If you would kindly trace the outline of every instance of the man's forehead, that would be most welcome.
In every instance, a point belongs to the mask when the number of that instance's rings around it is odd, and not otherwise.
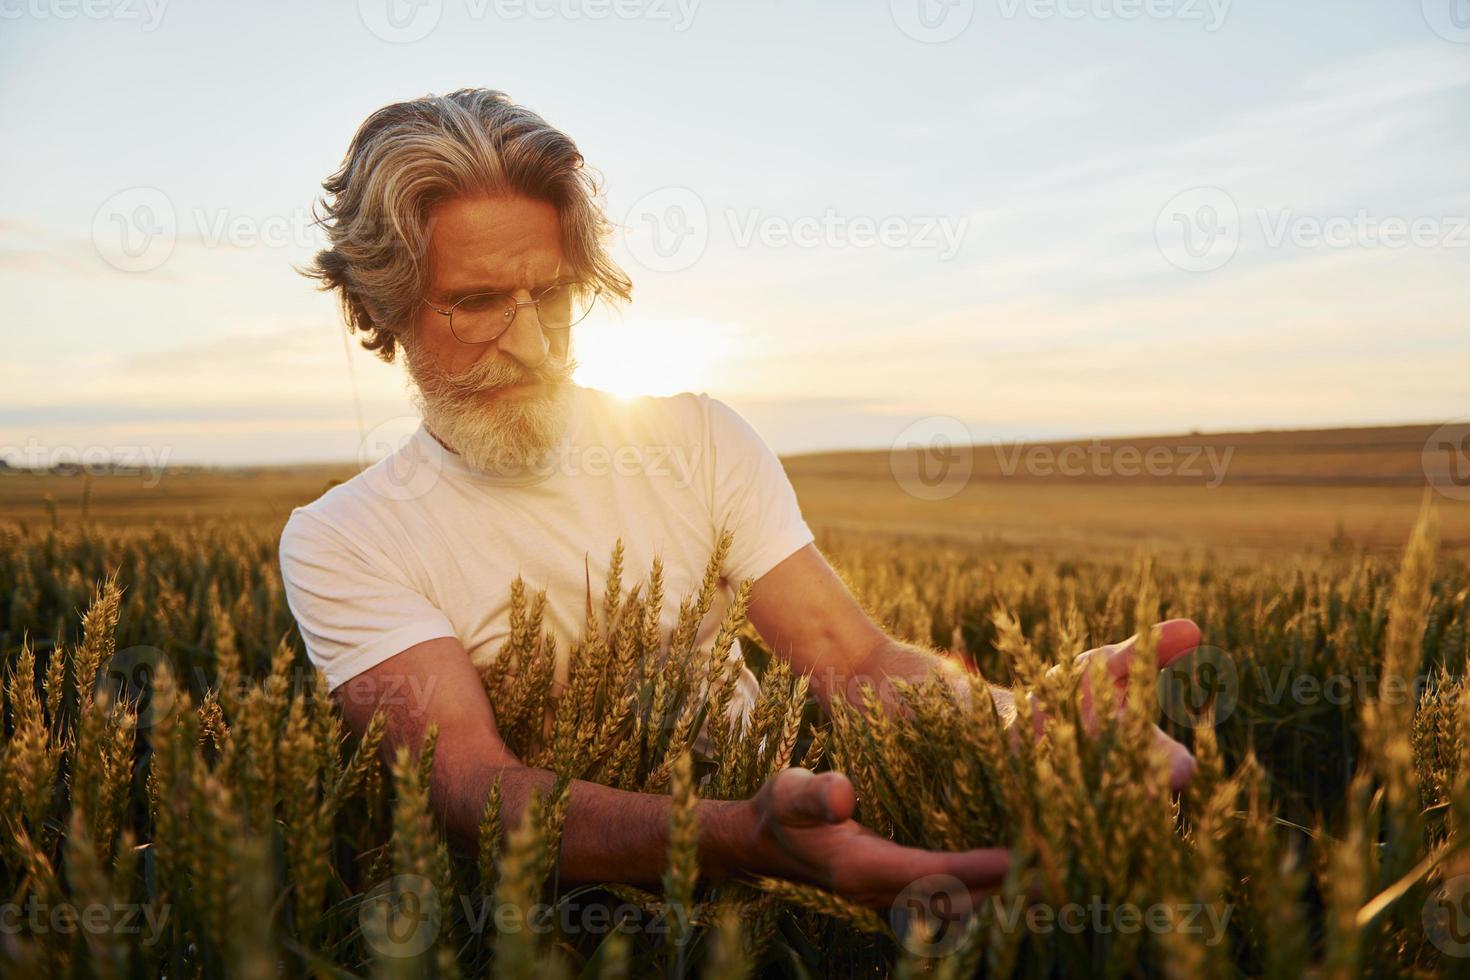
[[[522,198],[490,198],[450,201],[437,207],[429,214],[427,262],[431,287],[439,292],[467,288],[513,288],[536,285],[556,279],[563,270],[558,218],[554,205]]]

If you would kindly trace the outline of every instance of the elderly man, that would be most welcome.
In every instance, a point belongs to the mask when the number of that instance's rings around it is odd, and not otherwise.
[[[431,779],[432,803],[452,839],[472,847],[489,786],[500,780],[506,816],[513,821],[533,789],[548,790],[553,774],[525,766],[502,742],[477,668],[495,655],[509,632],[509,585],[516,576],[547,593],[546,626],[566,642],[581,634],[587,573],[600,582],[616,538],[624,540],[626,567],[640,571],[661,557],[668,595],[693,592],[723,529],[734,532],[719,598],[699,640],[706,645],[738,581],[754,580],[747,617],[771,650],[811,677],[816,695],[826,701],[854,677],[919,679],[939,671],[967,693],[965,677],[951,661],[892,638],[870,620],[819,551],[778,459],[740,415],[704,393],[623,401],[572,382],[571,329],[594,300],[626,301],[632,285],[605,252],[608,224],[581,155],[569,137],[497,91],[471,89],[387,106],[360,126],[340,170],[328,179],[324,223],[331,241],[308,272],[340,297],[348,324],[384,360],[403,354],[423,423],[396,452],[292,514],[280,538],[280,559],[288,598],[308,651],[359,733],[379,706],[388,718],[385,749],[416,744],[431,722],[440,731]],[[765,874],[815,883],[867,904],[887,904],[917,877],[950,874],[978,893],[996,886],[1009,867],[1005,849],[933,852],[898,846],[853,822],[853,785],[840,773],[788,768],[774,775],[751,800],[699,802],[700,864],[708,875]],[[670,799],[578,781],[572,787],[560,850],[561,878],[656,884],[666,859]],[[1184,653],[1199,640],[1194,624],[1175,620],[1160,629],[1160,663]],[[1188,751],[1161,733],[1177,789],[1194,770]],[[1121,644],[1105,650],[1124,667],[1131,647]]]

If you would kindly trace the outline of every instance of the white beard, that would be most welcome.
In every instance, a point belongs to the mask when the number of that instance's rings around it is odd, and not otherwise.
[[[547,456],[567,429],[572,406],[574,359],[551,360],[533,372],[509,357],[496,354],[453,376],[442,371],[411,338],[402,344],[412,385],[411,397],[430,432],[475,470],[498,476],[516,476],[543,471],[549,463]],[[529,382],[543,383],[544,389],[534,395],[490,394],[502,387]]]

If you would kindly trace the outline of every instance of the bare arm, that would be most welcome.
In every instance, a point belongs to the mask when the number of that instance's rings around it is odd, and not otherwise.
[[[944,677],[964,701],[969,701],[971,677],[957,661],[890,636],[870,619],[815,545],[810,543],[778,564],[754,584],[748,618],[773,651],[810,676],[813,690],[826,705],[837,693],[858,704],[859,684],[869,682],[887,707],[893,706],[890,679],[900,678],[916,684],[933,675]],[[1156,626],[1158,666],[1160,670],[1198,645],[1200,629],[1190,620],[1173,620]],[[1156,727],[1155,740],[1169,758],[1172,789],[1183,789],[1194,773],[1195,761],[1186,747]],[[1135,638],[1081,653],[1080,657],[1106,656],[1121,699]],[[986,685],[1003,722],[1009,724],[1018,717],[1013,692],[1000,686]],[[1041,712],[1034,715],[1036,733],[1041,731]]]
[[[950,873],[980,891],[996,887],[1010,864],[1006,850],[935,852],[899,846],[858,825],[851,817],[855,803],[850,782],[838,774],[787,768],[771,777],[752,800],[698,802],[699,866],[712,879],[744,874],[777,876],[815,883],[867,904],[886,905],[917,877]],[[551,771],[526,767],[508,749],[496,731],[493,711],[478,674],[460,642],[443,637],[415,645],[338,687],[337,694],[350,727],[360,734],[380,707],[388,722],[382,749],[387,758],[402,744],[416,750],[430,722],[439,729],[430,784],[431,803],[452,841],[473,851],[486,796],[497,777],[501,784],[503,813],[508,826],[519,818],[534,788],[546,794],[555,779]],[[571,882],[616,881],[656,887],[667,861],[670,797],[623,791],[584,781],[573,781],[560,846],[560,877]]]
[[[899,678],[915,682],[936,674],[950,679],[968,695],[967,673],[959,663],[927,649],[895,639],[872,621],[815,545],[809,543],[777,565],[753,586],[749,618],[772,651],[789,660],[798,671],[809,674],[813,691],[825,706],[839,693],[856,703],[859,683],[867,681],[882,695],[888,690],[887,679]],[[1008,698],[1010,692],[996,688]]]
[[[337,691],[350,727],[360,735],[376,710],[383,709],[387,723],[382,752],[387,760],[400,744],[417,749],[430,722],[437,724],[438,737],[430,783],[430,801],[452,841],[473,852],[488,791],[498,777],[501,784],[502,810],[507,827],[517,821],[534,789],[546,798],[555,779],[552,771],[524,766],[501,740],[482,681],[458,639],[445,637],[418,644],[343,684]],[[561,846],[560,876],[567,881],[621,881],[644,885],[656,885],[665,865],[670,813],[668,797],[624,791],[584,781],[573,782]],[[731,873],[730,858],[751,835],[749,815],[741,813],[743,802],[700,801],[700,863],[712,875]]]

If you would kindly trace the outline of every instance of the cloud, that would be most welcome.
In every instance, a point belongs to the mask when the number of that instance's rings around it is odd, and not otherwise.
[[[1116,74],[1112,69],[1095,66],[1074,69],[1013,87],[985,93],[975,100],[975,110],[979,126],[988,132],[999,134],[1047,126],[1061,120],[1089,114],[1102,106],[1102,93],[1108,80]]]
[[[353,374],[345,360],[340,325],[312,318],[284,318],[239,324],[225,335],[148,353],[103,353],[82,366],[69,365],[64,388],[59,387],[51,364],[22,365],[17,378],[4,395],[0,410],[12,429],[88,423],[126,427],[304,419],[351,419],[355,416]],[[365,411],[373,415],[401,411],[407,403],[399,368],[382,364],[353,345],[351,357]]]

